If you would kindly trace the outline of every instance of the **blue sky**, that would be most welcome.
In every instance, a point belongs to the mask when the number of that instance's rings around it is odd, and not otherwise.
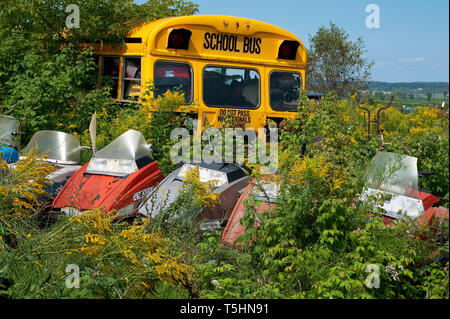
[[[349,34],[352,40],[362,37],[368,51],[365,56],[376,63],[372,70],[372,80],[392,82],[435,81],[449,81],[449,0],[443,0],[338,0],[269,0],[190,0],[199,5],[200,14],[215,14],[245,17],[258,20],[279,26],[297,35],[308,48],[309,46],[309,35],[313,35],[320,26],[327,25],[330,21],[342,28]],[[368,15],[365,11],[368,4],[377,4],[380,10],[380,28],[367,28],[365,22]],[[138,4],[146,1],[136,0]]]

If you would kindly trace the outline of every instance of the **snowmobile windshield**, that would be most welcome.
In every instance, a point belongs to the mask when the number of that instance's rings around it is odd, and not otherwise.
[[[366,187],[395,194],[419,199],[417,162],[417,158],[405,155],[394,153],[384,152],[380,152],[375,155],[370,164],[366,176],[367,178]]]
[[[8,146],[13,146],[18,147],[18,140],[17,135],[13,135],[13,133],[17,132],[19,127],[20,122],[14,118],[9,116],[1,115],[0,116],[0,147],[1,145]]]
[[[76,136],[62,132],[47,130],[43,130],[35,133],[23,151],[21,156],[25,157],[33,148],[37,147],[37,152],[40,154],[44,153],[48,151],[47,161],[54,163],[65,164],[78,164],[80,160],[80,144],[78,139]]]
[[[218,170],[213,169],[199,166],[199,179],[201,183],[210,182],[214,182],[216,188],[217,187],[227,184],[228,182],[227,174]],[[177,177],[181,180],[183,180],[188,172],[195,169],[197,166],[190,164],[184,164],[180,170]]]
[[[252,190],[252,195],[254,195],[256,200],[270,202],[276,202],[278,191],[279,188],[277,184],[273,182],[259,182]]]
[[[133,130],[128,130],[102,149],[95,153],[87,168],[86,173],[91,174],[118,176],[124,177],[138,170],[153,161],[153,158],[149,146],[141,132]]]
[[[246,176],[245,172],[241,168],[237,166],[224,163],[207,163],[203,162],[198,164],[193,163],[185,163],[181,168],[177,176],[178,180],[183,180],[185,177],[187,172],[192,170],[198,165],[199,167],[199,178],[200,182],[207,182],[214,181],[215,186],[216,188],[233,182],[237,180]]]

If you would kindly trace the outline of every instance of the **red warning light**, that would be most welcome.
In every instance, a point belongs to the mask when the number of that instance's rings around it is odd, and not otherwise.
[[[280,59],[284,59],[295,60],[298,47],[300,44],[296,41],[292,41],[287,40],[283,41],[279,48],[278,54],[278,58]]]
[[[190,30],[184,29],[175,29],[170,32],[169,37],[168,44],[168,48],[188,50],[189,42],[192,33]]]

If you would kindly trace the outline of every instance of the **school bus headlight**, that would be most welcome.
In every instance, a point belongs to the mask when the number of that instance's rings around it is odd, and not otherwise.
[[[168,48],[188,50],[189,42],[192,33],[190,30],[184,29],[174,29],[170,32],[168,42]]]
[[[279,48],[278,55],[278,59],[284,59],[295,60],[296,56],[297,50],[300,44],[299,42],[295,41],[284,40],[280,46]]]

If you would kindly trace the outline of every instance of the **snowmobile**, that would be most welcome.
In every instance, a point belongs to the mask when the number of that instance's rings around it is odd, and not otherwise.
[[[433,206],[441,200],[429,191],[418,189],[418,177],[434,174],[431,172],[418,172],[417,167],[417,158],[410,156],[395,153],[383,152],[378,152],[372,160],[367,172],[367,181],[361,195],[361,201],[368,201],[370,197],[375,197],[382,194],[382,203],[378,202],[374,203],[374,210],[381,209],[382,218],[384,223],[388,225],[392,224],[394,220],[411,218],[418,225],[423,225],[431,223],[434,218],[442,220],[448,221],[449,217],[448,208]]]
[[[19,157],[19,135],[20,137],[19,128],[20,122],[14,118],[9,116],[4,115],[0,115],[0,153],[2,153],[2,158],[5,162],[9,163],[13,163],[17,161]]]
[[[249,179],[242,166],[224,163],[209,163],[202,162],[197,164],[190,162],[188,163],[182,163],[153,190],[141,204],[139,208],[139,213],[144,216],[150,218],[154,217],[159,214],[170,205],[175,202],[183,188],[183,181],[187,172],[193,169],[198,165],[200,178],[201,182],[215,181],[215,187],[214,192],[219,194],[219,204],[213,207],[205,207],[198,211],[180,212],[173,218],[192,218],[197,221],[207,220],[200,224],[200,229],[204,231],[214,229],[218,229],[223,227],[223,222],[227,219],[235,204],[238,198],[238,193],[244,189],[249,183]]]
[[[221,241],[223,245],[236,245],[235,241],[237,238],[245,233],[245,225],[241,224],[240,221],[244,215],[246,208],[244,204],[245,200],[251,197],[260,203],[260,205],[254,207],[257,214],[263,213],[268,210],[277,208],[276,203],[280,185],[278,182],[267,180],[262,180],[252,179],[245,189],[238,194],[239,198],[233,210],[222,234]],[[299,158],[303,158],[306,151],[306,142],[302,142],[299,155]],[[261,224],[256,215],[256,225]]]
[[[19,144],[18,137],[22,134],[18,132],[19,126],[19,121],[11,117],[0,116],[1,125],[0,130],[3,158],[9,164],[9,168],[13,169],[19,159],[26,158],[32,149],[36,148],[38,154],[48,152],[48,156],[45,160],[55,166],[56,170],[48,176],[51,184],[44,189],[51,197],[40,198],[42,208],[41,212],[45,212],[51,202],[71,175],[81,167],[79,164],[81,147],[78,138],[72,135],[62,132],[47,130],[39,131],[34,134],[25,148],[19,152]]]
[[[89,147],[81,147],[78,139],[76,136],[62,132],[49,130],[44,130],[35,132],[27,145],[21,153],[20,159],[25,158],[33,148],[37,147],[38,154],[48,153],[46,161],[50,163],[56,167],[56,170],[47,177],[51,183],[45,190],[51,197],[51,199],[55,198],[64,185],[68,180],[77,170],[81,168],[79,164],[80,160],[80,149]]]
[[[89,162],[84,165],[70,177],[52,203],[51,213],[62,214],[74,217],[84,211],[99,208],[104,212],[114,212],[117,220],[135,216],[137,212],[137,207],[142,200],[163,178],[162,173],[152,155],[153,147],[147,143],[142,133],[134,130],[128,130],[102,149],[95,153]]]
[[[245,225],[240,223],[241,218],[244,216],[245,209],[244,201],[250,197],[251,197],[260,202],[260,206],[255,206],[256,213],[259,214],[276,207],[276,202],[278,190],[278,184],[274,182],[263,181],[257,182],[253,179],[242,192],[234,208],[223,232],[221,240],[223,245],[224,244],[234,245],[237,238],[245,233]],[[260,222],[256,216],[255,224],[259,225]]]
[[[424,190],[418,188],[418,177],[435,174],[431,171],[418,172],[417,167],[417,158],[410,156],[395,153],[383,152],[378,152],[373,158],[366,174],[367,180],[360,199],[367,202],[371,202],[373,206],[372,215],[376,212],[380,212],[384,225],[392,225],[397,220],[412,220],[418,231],[417,237],[422,240],[431,242],[436,241],[441,247],[445,241],[445,233],[444,226],[449,222],[449,212],[447,208],[435,205],[441,200],[428,191]],[[431,261],[444,265],[448,258],[448,253],[441,254],[439,250],[435,250],[428,256],[427,261]]]

